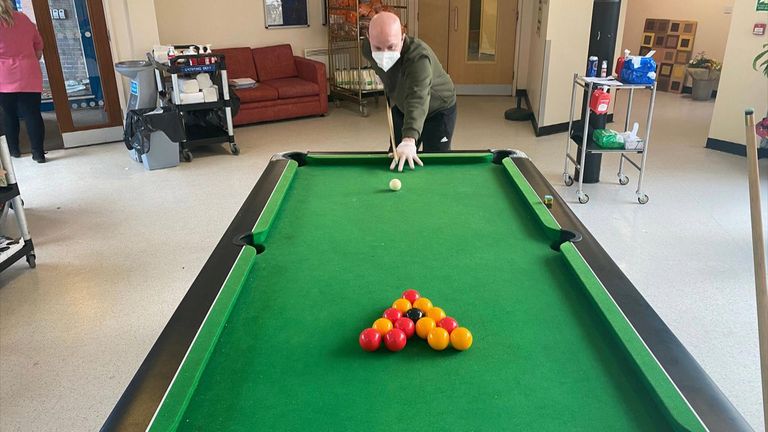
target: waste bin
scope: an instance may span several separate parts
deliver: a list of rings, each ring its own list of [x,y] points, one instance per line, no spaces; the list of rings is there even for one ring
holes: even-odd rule
[[[124,132],[124,141],[131,154],[132,158],[143,163],[146,170],[153,170],[177,166],[179,162],[179,144],[184,138],[184,130],[181,120],[177,111],[170,107],[163,107],[155,109],[140,109],[128,111]]]

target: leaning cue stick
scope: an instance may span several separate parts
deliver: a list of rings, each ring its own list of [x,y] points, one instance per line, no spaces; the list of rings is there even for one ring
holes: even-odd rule
[[[391,145],[392,152],[395,163],[397,164],[398,160],[397,150],[395,140],[393,121],[391,109],[388,97],[386,94],[384,96],[386,104],[386,108],[388,121],[388,126]]]
[[[758,317],[758,334],[761,364],[763,404],[765,426],[768,430],[768,277],[766,273],[766,255],[762,223],[760,186],[757,143],[754,113],[754,109],[747,109],[745,113],[746,121],[747,153],[752,232],[753,253],[754,257],[756,297]]]

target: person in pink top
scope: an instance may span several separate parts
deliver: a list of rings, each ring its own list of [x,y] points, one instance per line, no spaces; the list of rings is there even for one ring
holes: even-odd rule
[[[42,55],[43,43],[36,27],[27,16],[14,10],[10,0],[0,0],[0,106],[3,112],[3,121],[5,133],[11,155],[15,157],[20,157],[19,140],[19,117],[24,118],[32,149],[33,159],[40,163],[46,162],[43,144],[45,130],[40,110],[42,86],[42,73],[39,62]]]

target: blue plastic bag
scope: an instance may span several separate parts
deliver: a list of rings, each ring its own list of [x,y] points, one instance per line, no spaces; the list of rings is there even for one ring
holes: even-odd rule
[[[629,84],[644,84],[649,85],[654,83],[656,79],[656,63],[652,57],[648,57],[630,56],[625,60],[621,74],[620,80],[624,83]]]

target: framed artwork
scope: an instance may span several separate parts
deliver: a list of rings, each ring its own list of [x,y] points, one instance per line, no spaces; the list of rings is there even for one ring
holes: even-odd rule
[[[307,0],[264,0],[265,26],[268,29],[284,28],[309,27],[308,9]]]
[[[666,48],[677,49],[679,41],[680,36],[679,35],[675,35],[669,34],[671,35],[667,35],[667,37],[665,46]]]
[[[653,46],[655,35],[652,33],[644,33],[642,39],[641,46],[649,47]]]
[[[693,38],[689,36],[681,36],[679,42],[677,49],[681,51],[692,51],[693,47]]]
[[[697,25],[696,21],[662,19],[656,18],[648,18],[645,22],[639,55],[647,55],[651,50],[656,49],[654,57],[658,64],[657,75],[658,90],[679,93],[681,92],[686,79],[685,72],[687,64],[691,59]]]
[[[675,63],[680,64],[687,64],[691,59],[691,53],[689,50],[688,52],[684,51],[678,51],[676,54]]]

